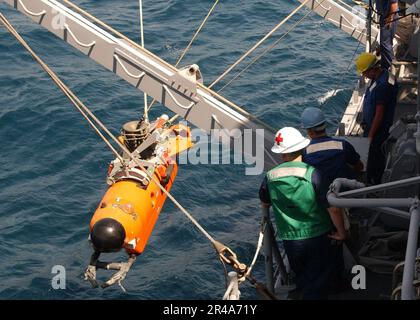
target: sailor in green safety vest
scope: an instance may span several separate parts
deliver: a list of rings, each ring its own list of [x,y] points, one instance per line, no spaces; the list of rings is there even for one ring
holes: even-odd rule
[[[260,199],[263,205],[272,206],[274,213],[278,234],[282,240],[291,268],[296,276],[296,292],[301,293],[300,297],[304,299],[326,299],[328,294],[328,281],[330,276],[332,259],[331,239],[337,236],[328,210],[329,206],[325,196],[328,186],[324,181],[319,171],[302,161],[302,151],[309,145],[310,140],[303,137],[299,131],[290,127],[284,127],[276,133],[274,145],[271,150],[275,153],[280,153],[284,162],[268,172],[260,188]]]

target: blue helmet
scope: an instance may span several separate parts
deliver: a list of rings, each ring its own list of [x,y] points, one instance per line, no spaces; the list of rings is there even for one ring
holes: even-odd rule
[[[301,120],[302,122],[303,128],[308,129],[320,126],[326,121],[325,117],[321,109],[314,107],[307,107],[303,112],[301,116]]]

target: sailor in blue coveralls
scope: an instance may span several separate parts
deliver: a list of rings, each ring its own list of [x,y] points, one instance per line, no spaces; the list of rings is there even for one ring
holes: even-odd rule
[[[349,142],[341,139],[333,138],[327,135],[326,130],[326,119],[321,109],[313,107],[309,107],[304,110],[302,114],[302,124],[304,129],[306,129],[311,142],[304,152],[303,161],[317,168],[324,175],[327,180],[328,184],[332,183],[335,178],[342,178],[355,179],[359,173],[363,170],[363,164],[360,160],[360,156]]]
[[[357,71],[365,77],[372,80],[365,93],[363,105],[363,113],[364,137],[367,137],[370,145],[368,157],[367,170],[367,182],[371,184],[380,184],[385,167],[385,155],[382,149],[383,144],[389,136],[389,130],[393,123],[398,90],[397,85],[389,74],[388,70],[382,68],[376,55],[369,53],[362,53],[356,60]]]
[[[396,20],[395,22],[396,13],[398,10],[398,0],[376,0],[376,10],[379,16],[380,36],[380,44],[381,62],[382,68],[387,69],[391,66],[394,57],[392,45],[394,36],[396,31]]]
[[[319,108],[309,107],[304,110],[302,114],[302,124],[311,140],[310,144],[303,153],[303,161],[319,170],[324,178],[327,185],[329,185],[337,178],[343,178],[354,179],[360,174],[363,169],[363,164],[360,159],[360,156],[349,142],[340,139],[329,137],[326,132],[326,120],[324,114]],[[330,283],[330,293],[336,293],[344,290],[346,283],[344,271],[343,250],[342,242],[346,237],[346,233],[344,225],[344,219],[342,209],[332,207],[330,208],[334,213],[331,217],[335,221],[334,225],[339,226],[333,239],[337,240],[332,245],[333,262]]]

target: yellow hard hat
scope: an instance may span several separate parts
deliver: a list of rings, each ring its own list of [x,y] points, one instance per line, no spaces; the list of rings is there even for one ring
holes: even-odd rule
[[[374,54],[372,53],[364,52],[359,55],[355,62],[356,66],[357,73],[360,75],[367,70],[373,67],[379,62],[379,58]]]

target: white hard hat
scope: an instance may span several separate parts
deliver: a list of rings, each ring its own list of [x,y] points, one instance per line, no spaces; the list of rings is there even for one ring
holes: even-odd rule
[[[310,141],[309,139],[303,137],[301,133],[296,129],[292,127],[285,127],[276,132],[274,144],[271,150],[274,153],[291,153],[305,148],[309,145]]]

